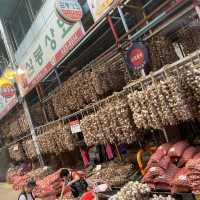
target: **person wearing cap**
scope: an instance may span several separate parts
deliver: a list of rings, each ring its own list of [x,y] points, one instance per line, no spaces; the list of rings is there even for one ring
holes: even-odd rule
[[[35,198],[33,196],[32,192],[33,190],[36,186],[36,182],[33,180],[29,180],[27,184],[23,189],[20,195],[19,196],[18,200],[35,200]]]

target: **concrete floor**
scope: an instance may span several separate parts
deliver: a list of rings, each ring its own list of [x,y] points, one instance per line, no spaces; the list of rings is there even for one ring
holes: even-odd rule
[[[11,186],[11,185],[6,184],[2,183],[0,183],[0,200],[17,200],[18,198],[18,194],[20,193],[13,191],[13,190]]]

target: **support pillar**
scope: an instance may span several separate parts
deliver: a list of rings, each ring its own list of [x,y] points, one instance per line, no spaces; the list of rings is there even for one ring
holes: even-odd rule
[[[36,151],[40,164],[41,167],[44,167],[44,163],[40,150],[39,146],[37,142],[37,139],[34,127],[32,121],[28,107],[25,97],[22,102],[22,103],[24,110],[26,118],[28,122],[31,133],[31,134],[34,144]]]
[[[41,167],[45,166],[44,165],[44,163],[41,152],[39,148],[39,146],[36,139],[35,129],[34,128],[31,117],[28,107],[25,97],[24,97],[22,101],[23,108],[25,113],[31,133],[32,138],[34,142],[34,144],[37,154],[40,164]],[[13,48],[12,49],[11,41],[9,37],[9,35],[4,21],[2,20],[1,19],[0,23],[3,37],[7,52],[9,56],[10,61],[12,65],[15,70],[17,69],[17,65]]]

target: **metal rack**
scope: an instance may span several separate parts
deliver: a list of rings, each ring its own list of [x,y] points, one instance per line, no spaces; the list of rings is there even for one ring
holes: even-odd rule
[[[148,75],[148,76],[140,78],[140,79],[128,85],[120,92],[116,92],[112,95],[108,97],[90,105],[86,106],[85,108],[78,111],[72,114],[63,117],[58,119],[59,120],[52,121],[46,124],[41,126],[35,127],[36,132],[37,131],[48,126],[55,124],[61,121],[70,121],[70,119],[77,117],[82,117],[87,114],[87,113],[96,111],[101,105],[118,96],[122,95],[126,95],[131,92],[135,90],[141,89],[141,83],[144,85],[148,85],[152,83],[152,77],[159,80],[163,73],[167,72],[170,74],[177,74],[177,70],[181,70],[186,67],[188,67],[192,64],[199,64],[200,62],[200,50],[197,50],[197,51],[186,57],[176,62],[169,65],[165,66],[161,69]],[[30,134],[27,135],[9,144],[10,145],[14,144],[30,137]]]

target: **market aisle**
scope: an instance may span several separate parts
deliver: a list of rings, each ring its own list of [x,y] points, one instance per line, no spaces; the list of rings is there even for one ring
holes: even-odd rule
[[[18,192],[13,191],[10,185],[9,185],[5,183],[0,183],[0,200],[17,200],[18,198]]]

